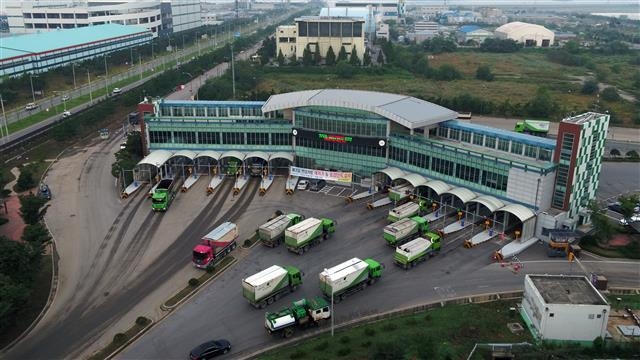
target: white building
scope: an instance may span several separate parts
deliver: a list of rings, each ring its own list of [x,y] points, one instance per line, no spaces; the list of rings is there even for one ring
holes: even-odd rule
[[[26,0],[9,0],[5,4],[10,33],[34,33],[57,29],[68,29],[93,25],[116,24],[142,26],[151,31],[156,36],[163,30],[181,31],[201,26],[200,2],[192,0],[145,0],[141,1],[129,0],[80,0],[70,1],[52,0],[48,1]],[[163,26],[163,11],[166,7],[168,14],[164,14],[165,18],[171,19],[171,23]],[[163,7],[161,3],[168,3],[169,6]]]
[[[389,29],[389,25],[385,23],[381,23],[379,26],[379,27],[376,32],[376,38],[380,39],[384,39],[388,41],[389,41],[390,37]]]
[[[404,0],[379,1],[363,0],[332,0],[327,2],[329,8],[354,8],[371,9],[374,16],[378,17],[382,20],[392,20],[397,21],[405,15],[405,4]]]
[[[580,341],[591,342],[598,337],[605,337],[610,310],[610,306],[606,300],[584,276],[542,275],[526,275],[525,280],[521,314],[535,337],[544,340]]]
[[[525,47],[548,47],[554,43],[554,32],[542,26],[534,24],[519,22],[511,22],[497,28],[494,32],[495,36],[500,39],[511,39],[519,43],[523,43]]]

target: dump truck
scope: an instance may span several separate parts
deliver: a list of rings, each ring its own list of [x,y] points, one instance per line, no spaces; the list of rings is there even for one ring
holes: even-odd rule
[[[175,178],[165,178],[161,179],[152,195],[152,211],[166,211],[175,197],[176,191],[173,190],[175,186],[176,180]]]
[[[441,248],[441,236],[435,233],[426,233],[425,237],[420,237],[397,247],[394,256],[394,262],[405,270],[413,267],[422,261],[426,260],[426,258],[438,254]]]
[[[293,307],[284,308],[277,312],[267,312],[265,315],[265,327],[269,334],[278,335],[287,338],[293,335],[296,327],[305,328],[314,325],[319,325],[325,320],[331,318],[331,310],[327,301],[321,297],[317,297],[313,299],[303,299],[293,302]]]
[[[408,202],[393,209],[389,211],[388,215],[387,220],[391,222],[396,222],[401,219],[411,217],[418,214],[421,211],[425,209],[426,203],[424,200],[420,200],[417,202]]]
[[[405,184],[400,186],[394,187],[389,190],[389,198],[393,201],[401,201],[408,198],[413,192],[414,191],[414,187],[410,184]]]
[[[384,238],[389,246],[398,246],[416,237],[428,232],[429,224],[425,218],[418,216],[407,218],[405,218],[384,227]]]
[[[548,135],[550,123],[549,121],[533,120],[526,120],[522,121],[517,121],[514,130],[516,132],[528,134],[542,137],[546,137]]]
[[[277,300],[283,295],[296,290],[298,286],[302,284],[302,275],[299,269],[292,266],[283,266],[274,265],[270,267],[242,280],[243,296],[248,300],[250,304],[257,308],[263,308]]]
[[[334,302],[339,302],[352,293],[362,290],[368,285],[375,283],[377,279],[381,277],[384,266],[378,262],[372,259],[368,259],[362,260],[358,258],[354,258],[323,271],[319,275],[320,283],[320,287],[324,295],[329,298],[334,297]]]
[[[286,229],[285,232],[285,244],[290,251],[300,254],[302,254],[307,251],[310,246],[313,246],[326,239],[333,233],[335,232],[335,223],[332,219],[324,218],[320,219],[314,218],[307,218],[299,223]]]
[[[234,249],[236,248],[236,240],[238,236],[238,230],[236,224],[229,222],[225,222],[208,233],[202,238],[200,244],[196,245],[193,250],[192,259],[193,265],[198,268],[213,268],[217,262],[218,262]]]
[[[264,245],[272,248],[280,245],[280,244],[284,238],[286,229],[291,226],[299,223],[306,218],[301,215],[292,213],[288,214],[284,214],[277,216],[268,222],[260,226],[258,230],[258,234],[261,241]]]

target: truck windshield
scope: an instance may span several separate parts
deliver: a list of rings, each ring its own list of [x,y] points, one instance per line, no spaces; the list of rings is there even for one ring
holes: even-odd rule
[[[157,204],[161,204],[165,202],[165,198],[164,197],[154,198],[156,197],[152,198],[152,203]]]
[[[203,265],[207,258],[207,254],[198,252],[197,251],[193,251],[193,261],[197,264],[201,265],[202,263]]]

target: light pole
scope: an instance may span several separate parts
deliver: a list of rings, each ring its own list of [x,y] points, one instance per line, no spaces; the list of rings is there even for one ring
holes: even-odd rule
[[[334,288],[335,287],[331,286],[331,315],[330,313],[331,321],[331,337],[335,336],[334,335],[334,316],[335,318],[334,309]]]
[[[108,73],[107,60],[107,56],[105,53],[104,57],[105,75],[105,95],[107,96],[109,95],[108,86]]]
[[[74,91],[77,88],[76,83],[75,66],[75,62],[70,63],[72,64],[73,84],[74,82]]]
[[[30,81],[32,96],[33,101],[35,104],[35,96],[33,84],[33,78],[34,76],[37,77],[37,75],[30,74]]]
[[[89,88],[90,102],[91,105],[93,103],[92,92],[91,82],[89,69],[87,69],[88,84]]]
[[[7,144],[6,143],[8,140],[9,133],[7,124],[7,120],[5,112],[4,103],[4,101],[2,97],[2,94],[0,94],[0,102],[2,110],[2,113],[4,121],[4,127],[6,134],[7,135],[3,136],[3,143]],[[0,136],[2,136],[2,124],[0,124]]]
[[[140,76],[140,80],[142,80],[144,69],[142,67],[141,54],[137,54],[139,55],[139,68]]]
[[[183,43],[183,47],[182,51],[184,51],[185,47],[185,36],[183,33],[182,38],[183,42],[181,43]]]
[[[201,56],[199,41],[198,35],[199,37],[199,32],[196,32],[196,41],[198,52],[198,56]]]
[[[130,63],[131,65],[129,66],[133,67],[135,64],[134,65],[133,53],[133,49],[134,51],[133,47],[130,47]]]
[[[233,50],[233,44],[231,41],[230,45],[231,51],[231,58],[232,78],[232,83],[233,95],[233,99],[237,98],[236,97],[235,77],[234,55]]]

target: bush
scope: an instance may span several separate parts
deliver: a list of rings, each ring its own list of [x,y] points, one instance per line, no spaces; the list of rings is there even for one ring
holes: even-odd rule
[[[367,336],[374,336],[376,333],[375,329],[373,328],[368,327],[364,329],[364,334]]]
[[[16,185],[16,192],[22,192],[31,189],[36,186],[36,182],[34,178],[33,179],[33,174],[31,170],[25,167],[23,167],[18,178]]]
[[[306,354],[303,350],[296,350],[296,351],[292,353],[289,357],[291,359],[298,359],[305,358]]]
[[[118,333],[114,335],[113,342],[116,344],[121,344],[127,341],[128,338],[126,334],[122,333]]]
[[[345,336],[347,335],[343,336],[342,336],[339,341],[344,344],[346,344],[350,342],[350,340],[349,336]]]
[[[372,358],[379,360],[396,360],[404,359],[405,351],[405,347],[401,344],[397,342],[382,342],[376,344],[374,352]]]
[[[494,80],[494,76],[491,72],[490,68],[486,65],[482,65],[477,68],[476,75],[476,79],[487,81],[492,81]]]
[[[582,94],[594,94],[598,92],[598,82],[594,79],[591,78],[584,81],[581,91]]]
[[[426,314],[424,317],[424,321],[426,322],[430,322],[432,319],[431,315],[430,314]]]
[[[337,353],[338,356],[343,357],[349,355],[351,352],[351,348],[342,348],[338,350]]]
[[[136,324],[140,326],[145,326],[151,321],[145,317],[141,316],[138,316],[136,320]]]
[[[601,98],[606,101],[613,102],[619,101],[621,98],[618,92],[615,87],[606,87],[601,93]]]
[[[325,351],[328,347],[329,345],[328,341],[325,340],[325,341],[319,343],[314,347],[314,351],[315,350],[319,352]]]
[[[397,329],[397,324],[390,322],[386,324],[385,324],[383,328],[387,331],[392,331]]]
[[[640,157],[637,151],[633,150],[631,150],[626,153],[626,156],[633,159],[637,159],[640,158]]]
[[[21,205],[20,212],[21,216],[26,224],[36,224],[40,219],[40,208],[45,204],[46,200],[31,194],[26,196],[20,196],[20,201]]]
[[[372,341],[365,341],[360,344],[362,348],[367,348],[371,347],[372,343]]]
[[[196,278],[190,278],[188,282],[188,285],[195,288],[196,287],[200,284],[200,280]]]

